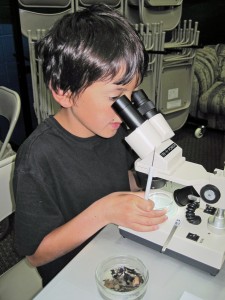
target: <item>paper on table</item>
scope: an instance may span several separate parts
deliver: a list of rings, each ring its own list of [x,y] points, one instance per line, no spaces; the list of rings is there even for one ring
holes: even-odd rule
[[[185,291],[181,297],[180,300],[203,300],[203,299],[190,293]]]

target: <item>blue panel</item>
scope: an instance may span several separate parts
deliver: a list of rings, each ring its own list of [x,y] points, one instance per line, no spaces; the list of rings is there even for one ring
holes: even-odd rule
[[[3,45],[3,38],[4,37],[0,36],[0,64],[4,62],[4,58]]]
[[[1,24],[2,26],[2,35],[13,35],[13,33],[12,24]]]
[[[7,86],[7,87],[9,86],[8,83],[8,75],[6,65],[5,63],[1,63],[0,66],[0,85]]]
[[[2,37],[2,42],[3,52],[4,60],[7,62],[16,62],[15,54],[15,50],[14,43],[12,36],[8,35]]]
[[[14,90],[18,92],[19,92],[18,73],[17,75],[17,66],[15,62],[9,62],[8,64],[7,62],[6,68],[7,66],[8,81],[9,87]]]

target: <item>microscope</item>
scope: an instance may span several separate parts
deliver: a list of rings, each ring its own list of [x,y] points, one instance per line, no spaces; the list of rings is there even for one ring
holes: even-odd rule
[[[186,161],[182,154],[182,149],[171,139],[175,134],[168,124],[162,114],[157,112],[153,103],[148,98],[142,89],[133,93],[130,101],[126,96],[122,96],[113,103],[112,107],[131,131],[125,139],[125,140],[138,156],[134,166],[136,172],[146,176],[145,198],[147,202],[154,194],[162,192],[172,199],[172,205],[168,214],[168,220],[159,226],[158,230],[150,232],[139,232],[123,227],[119,227],[120,234],[125,237],[194,266],[215,276],[222,267],[225,257],[225,170],[215,169],[213,173],[207,172],[202,165]],[[161,180],[162,184],[158,184]]]

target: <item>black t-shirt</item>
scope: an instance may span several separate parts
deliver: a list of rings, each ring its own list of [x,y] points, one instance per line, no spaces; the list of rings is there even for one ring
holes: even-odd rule
[[[25,256],[33,254],[44,237],[50,232],[73,218],[89,206],[95,201],[108,194],[117,191],[129,191],[128,170],[131,167],[132,157],[124,140],[124,136],[127,135],[126,129],[120,128],[115,136],[107,139],[96,136],[88,138],[80,138],[73,135],[68,132],[52,117],[50,117],[37,127],[37,128],[23,144],[17,153],[13,183],[16,204],[15,221],[15,246],[19,254]],[[73,251],[62,257],[50,263],[38,268],[45,284],[55,276],[81,249],[85,245],[82,245]]]

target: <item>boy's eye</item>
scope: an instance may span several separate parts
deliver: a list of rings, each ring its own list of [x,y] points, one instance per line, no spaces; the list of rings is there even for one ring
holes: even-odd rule
[[[117,95],[119,96],[110,97],[110,100],[115,101],[119,98],[121,97],[121,95]]]

